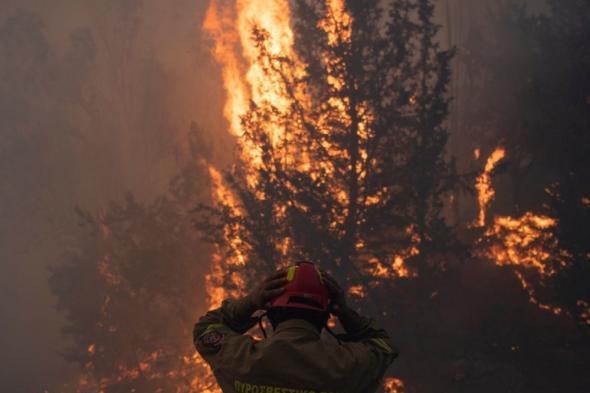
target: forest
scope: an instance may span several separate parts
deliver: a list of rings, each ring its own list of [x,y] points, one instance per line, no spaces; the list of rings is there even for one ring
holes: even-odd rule
[[[0,173],[0,257],[2,261],[3,315],[7,316],[0,378],[3,390],[18,392],[110,393],[129,392],[220,392],[206,365],[195,352],[191,334],[196,318],[225,299],[243,295],[265,274],[301,259],[314,261],[334,275],[346,289],[351,305],[384,325],[401,352],[383,380],[383,393],[512,392],[587,392],[590,385],[590,109],[590,2],[583,0],[516,1],[404,0],[182,1],[170,6],[154,0],[112,0],[71,4],[65,0],[50,10],[37,1],[0,8]]]

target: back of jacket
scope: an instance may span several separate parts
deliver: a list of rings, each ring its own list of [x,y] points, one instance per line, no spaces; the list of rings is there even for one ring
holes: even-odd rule
[[[323,338],[312,324],[304,320],[294,319],[282,322],[270,338],[258,341],[243,333],[253,326],[257,320],[250,317],[252,312],[245,303],[225,301],[221,308],[209,312],[195,325],[194,340],[197,350],[210,365],[218,382],[224,393],[358,393],[373,392],[377,389],[386,370],[397,354],[384,330],[376,329],[371,320],[361,317],[352,310],[346,310],[338,317],[348,334],[339,342],[331,337]]]

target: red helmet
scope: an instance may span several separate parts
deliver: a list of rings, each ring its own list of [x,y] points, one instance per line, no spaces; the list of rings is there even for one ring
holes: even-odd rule
[[[285,285],[285,289],[281,295],[271,301],[271,307],[280,307],[306,309],[327,312],[330,299],[328,292],[323,282],[322,276],[319,270],[312,262],[302,261],[293,266],[289,267],[287,274],[288,283]]]

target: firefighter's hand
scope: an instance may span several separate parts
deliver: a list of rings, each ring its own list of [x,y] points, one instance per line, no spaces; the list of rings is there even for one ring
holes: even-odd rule
[[[347,307],[346,299],[346,295],[336,280],[328,273],[324,270],[321,270],[322,275],[324,282],[329,294],[331,302],[329,312],[337,316],[341,311]]]
[[[284,291],[284,286],[288,283],[285,270],[281,270],[263,280],[248,296],[253,307],[257,310],[270,307],[270,301],[279,295]]]

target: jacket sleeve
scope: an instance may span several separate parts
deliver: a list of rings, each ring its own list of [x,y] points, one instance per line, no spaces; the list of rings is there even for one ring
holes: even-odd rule
[[[249,298],[245,297],[237,300],[224,300],[221,307],[210,311],[200,318],[198,322],[194,325],[193,334],[193,341],[196,349],[200,354],[214,370],[223,364],[223,355],[228,348],[232,348],[232,352],[239,351],[240,347],[246,346],[252,343],[252,338],[243,334],[255,325],[258,320],[251,315],[257,310]]]
[[[388,334],[385,330],[376,326],[374,320],[364,317],[360,315],[350,308],[346,307],[339,312],[338,317],[346,334],[337,336],[354,360],[355,372],[350,374],[355,376],[356,381],[351,381],[351,384],[356,388],[352,391],[372,391],[376,389],[380,383],[388,367],[398,355],[398,351],[392,343]]]

